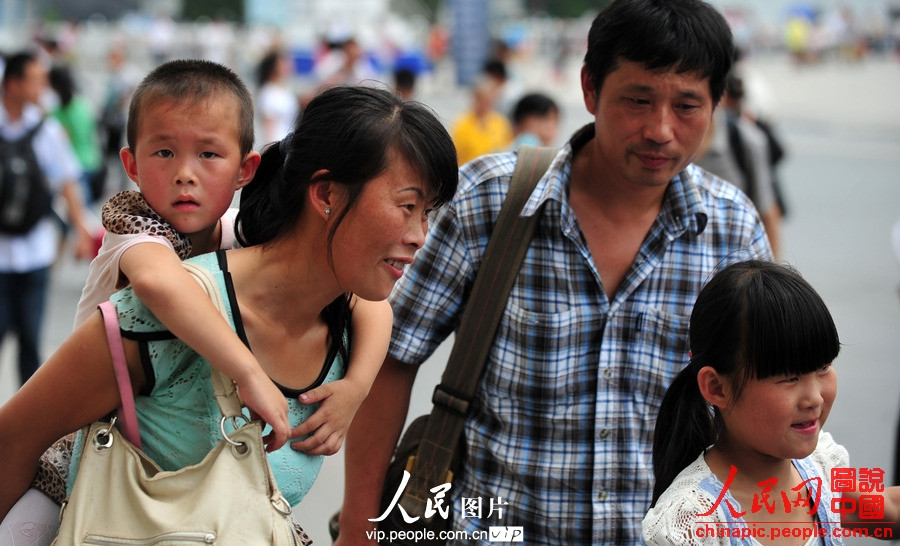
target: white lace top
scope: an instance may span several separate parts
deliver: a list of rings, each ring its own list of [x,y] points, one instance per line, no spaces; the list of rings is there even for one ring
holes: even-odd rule
[[[702,454],[695,461],[680,473],[648,512],[642,522],[643,537],[647,545],[724,546],[756,546],[761,544],[753,538],[739,538],[723,536],[700,536],[714,533],[697,533],[695,530],[718,527],[724,529],[738,529],[745,520],[733,516],[727,506],[726,500],[739,512],[743,511],[738,503],[729,492],[711,515],[703,517],[697,515],[709,512],[722,492],[725,485],[713,474]],[[824,539],[813,537],[807,542],[807,546],[819,545],[832,546],[842,544],[841,539],[833,536],[832,530],[837,524],[830,523],[837,519],[830,511],[832,495],[829,485],[832,467],[848,467],[849,457],[847,450],[835,442],[829,433],[821,432],[816,450],[809,457],[793,461],[803,480],[814,479],[808,483],[814,500],[818,485],[816,477],[821,478],[821,488],[817,519],[828,531]]]

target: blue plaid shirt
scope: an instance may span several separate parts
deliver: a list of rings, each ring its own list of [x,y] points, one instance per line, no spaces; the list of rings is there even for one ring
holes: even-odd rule
[[[772,255],[761,221],[747,197],[733,186],[692,164],[670,182],[660,213],[612,302],[606,296],[600,276],[567,197],[573,153],[594,136],[592,125],[581,130],[559,152],[522,212],[528,216],[544,205],[541,220],[510,295],[465,428],[467,451],[464,470],[452,489],[455,527],[469,531],[501,525],[523,526],[526,544],[640,544],[641,521],[650,503],[653,480],[651,461],[652,433],[662,397],[675,374],[687,363],[689,315],[699,290],[712,273],[728,263],[753,257],[771,259]],[[511,152],[478,158],[461,168],[459,190],[453,201],[437,213],[425,246],[390,296],[396,317],[390,354],[404,363],[422,363],[458,325],[464,306],[482,303],[466,301],[510,181],[516,158]],[[460,498],[482,499],[482,517],[462,517]],[[502,496],[504,517],[488,516],[490,501]]]

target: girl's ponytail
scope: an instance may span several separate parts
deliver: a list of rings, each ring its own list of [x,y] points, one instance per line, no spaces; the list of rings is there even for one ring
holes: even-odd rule
[[[700,392],[697,380],[698,371],[703,367],[693,358],[691,363],[676,376],[663,398],[655,427],[652,457],[655,481],[651,505],[653,507],[661,495],[672,483],[678,474],[689,465],[708,447],[714,443],[716,434],[716,423],[712,410]]]

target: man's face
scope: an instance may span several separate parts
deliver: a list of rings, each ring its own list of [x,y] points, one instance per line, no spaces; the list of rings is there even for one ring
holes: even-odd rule
[[[27,103],[38,104],[41,96],[48,84],[48,80],[47,71],[40,62],[34,61],[28,63],[25,67],[23,78],[14,82],[11,82],[11,86],[17,99]]]
[[[623,61],[606,78],[598,95],[585,70],[582,70],[582,85],[585,104],[589,112],[595,116],[596,137],[594,142],[604,176],[613,176],[615,181],[647,186],[664,186],[689,164],[699,147],[709,124],[714,107],[708,80],[694,73],[661,72],[649,70],[639,63]]]

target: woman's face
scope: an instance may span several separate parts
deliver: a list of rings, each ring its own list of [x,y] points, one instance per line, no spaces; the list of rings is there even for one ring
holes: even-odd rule
[[[397,280],[401,278],[405,266],[412,262],[415,252],[424,244],[432,198],[427,184],[411,167],[407,161],[393,153],[387,168],[380,176],[367,183],[352,208],[337,227],[332,244],[332,254],[335,272],[343,290],[352,292],[363,299],[378,301],[387,298]]]

